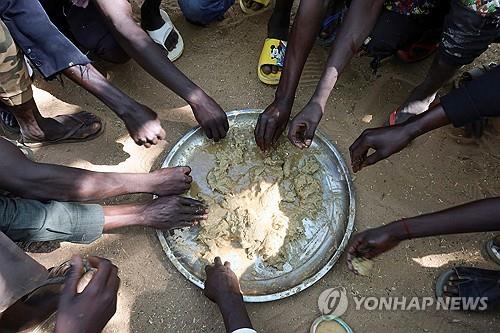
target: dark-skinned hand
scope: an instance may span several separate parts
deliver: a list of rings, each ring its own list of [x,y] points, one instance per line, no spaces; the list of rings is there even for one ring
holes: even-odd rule
[[[354,142],[349,149],[350,153],[352,167],[354,172],[358,172],[363,168],[374,164],[404,149],[411,141],[413,139],[408,130],[403,125],[398,125],[394,126],[365,130]],[[368,155],[371,148],[374,152]]]
[[[347,251],[347,265],[350,270],[357,274],[352,264],[352,260],[357,257],[371,259],[381,254],[390,250],[399,244],[401,240],[396,234],[392,232],[393,226],[389,225],[381,227],[370,229],[359,233],[354,236]]]
[[[217,142],[225,137],[229,129],[229,125],[226,113],[222,109],[212,98],[205,94],[203,94],[199,101],[190,105],[197,121],[204,131],[207,137]]]
[[[294,117],[289,127],[288,136],[289,140],[297,147],[301,149],[309,148],[312,143],[317,127],[319,124],[323,115],[323,110],[319,104],[315,103],[308,103],[301,112]]]
[[[152,146],[165,139],[166,134],[156,113],[146,106],[138,103],[134,103],[133,106],[128,109],[126,113],[121,116],[131,137],[137,145],[142,145],[148,149]]]
[[[116,312],[117,294],[120,284],[120,280],[117,275],[118,269],[108,260],[96,257],[89,257],[88,261],[91,266],[97,269],[89,283],[81,293],[77,293],[77,287],[83,272],[83,266],[82,259],[77,256],[72,259],[72,266],[59,301],[56,324],[56,333],[100,333]]]
[[[256,143],[262,151],[269,151],[274,146],[285,129],[289,120],[291,112],[291,104],[284,102],[275,101],[270,105],[268,106],[264,112],[260,114],[254,131]]]
[[[223,265],[220,257],[216,257],[213,265],[208,265],[205,267],[206,277],[204,292],[205,296],[215,303],[220,304],[224,303],[226,299],[236,297],[242,298],[238,279],[235,274],[231,269],[231,264],[226,261]]]

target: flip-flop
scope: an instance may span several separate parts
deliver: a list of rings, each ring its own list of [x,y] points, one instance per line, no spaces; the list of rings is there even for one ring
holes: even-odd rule
[[[398,107],[397,109],[390,114],[388,121],[385,125],[388,126],[392,126],[403,123],[404,122],[416,115],[410,113],[404,112],[400,112],[401,108],[402,107]]]
[[[492,309],[499,305],[500,301],[500,286],[499,282],[500,276],[500,271],[489,270],[470,267],[465,267],[459,266],[450,269],[441,274],[436,281],[435,290],[435,294],[437,298],[444,298],[444,287],[448,284],[450,277],[456,275],[461,281],[457,283],[458,291],[458,297],[463,299],[466,298],[487,298],[486,302],[488,310]],[[464,310],[474,310],[472,309],[461,309]]]
[[[395,55],[402,61],[408,64],[417,62],[425,59],[432,55],[439,47],[439,43],[430,43],[418,42],[412,44],[408,47],[404,49],[398,50]]]
[[[100,136],[104,131],[105,126],[105,122],[101,119],[101,126],[99,131],[84,138],[71,138],[75,133],[82,128],[89,125],[77,117],[77,115],[82,113],[86,113],[85,111],[81,111],[81,112],[74,114],[56,116],[53,119],[63,124],[69,118],[78,123],[80,123],[75,126],[62,137],[58,139],[39,142],[31,142],[22,137],[18,140],[21,144],[30,148],[38,148],[49,145],[60,144],[65,143],[84,142],[92,140]]]
[[[160,13],[165,23],[162,27],[156,30],[151,31],[145,30],[152,39],[155,42],[161,46],[168,51],[168,56],[169,60],[173,62],[178,59],[182,55],[184,48],[184,44],[183,39],[176,27],[173,24],[169,16],[164,10],[160,9]],[[165,42],[172,31],[175,31],[178,35],[178,40],[176,45],[174,49],[170,51],[167,50],[165,46]]]
[[[287,42],[282,40],[271,38],[266,38],[261,53],[257,69],[258,76],[261,82],[270,85],[276,85],[280,82],[281,72],[284,66],[284,60],[287,46]],[[265,74],[262,70],[263,65],[277,66],[281,67],[277,73],[273,73]]]
[[[248,15],[255,15],[263,12],[270,8],[271,0],[253,0],[253,2],[258,3],[263,5],[263,7],[257,10],[254,10],[245,6],[243,0],[239,0],[239,4],[241,9],[243,12],[244,13]]]
[[[19,125],[17,121],[11,112],[3,108],[3,106],[0,102],[0,124],[3,129],[7,132],[16,134],[20,133],[20,129]]]
[[[485,245],[485,249],[490,258],[497,264],[500,265],[500,247],[495,245],[494,241],[493,240],[489,240]]]

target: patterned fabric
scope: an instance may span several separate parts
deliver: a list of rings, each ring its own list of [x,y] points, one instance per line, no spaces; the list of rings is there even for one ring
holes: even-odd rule
[[[426,15],[430,14],[431,10],[437,6],[437,0],[386,0],[385,7],[389,10],[398,13],[402,15]],[[462,0],[467,1],[469,0]]]
[[[497,12],[500,7],[500,0],[460,0],[463,5],[483,15],[490,14]]]
[[[20,105],[30,100],[33,96],[31,86],[31,81],[25,60],[21,50],[17,47],[4,23],[0,19],[0,97],[3,103],[10,106]]]

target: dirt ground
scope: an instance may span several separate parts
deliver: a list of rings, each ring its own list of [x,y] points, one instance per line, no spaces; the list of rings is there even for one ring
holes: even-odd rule
[[[400,218],[433,211],[477,199],[500,195],[500,146],[498,138],[500,130],[498,126],[479,141],[460,139],[458,130],[448,127],[423,136],[401,153],[362,172],[354,177],[357,199],[356,230],[362,230],[384,224]],[[48,253],[31,253],[34,257],[48,267],[55,265],[76,253],[98,255],[111,259],[120,269],[121,284],[117,313],[106,328],[105,332],[224,332],[223,323],[216,307],[205,298],[200,290],[186,280],[168,261],[153,230],[133,229],[105,236],[90,246],[79,246],[66,243]],[[68,113],[83,109],[94,112],[106,120],[107,126],[105,134],[96,140],[85,143],[52,146],[35,151],[36,160],[101,171],[147,172],[159,165],[169,149],[195,122],[187,104],[164,87],[132,61],[124,65],[115,67],[100,67],[117,86],[158,113],[167,132],[167,141],[149,150],[136,146],[128,136],[125,127],[105,106],[83,90],[66,80],[63,86],[56,82],[37,81],[36,97],[43,114]],[[449,266],[463,264],[495,269],[495,265],[483,257],[483,245],[493,234],[474,234],[460,236],[436,237],[406,242],[391,252],[377,259],[373,276],[368,278],[355,276],[347,270],[344,257],[324,278],[312,287],[290,298],[266,304],[248,304],[249,313],[258,332],[308,332],[312,321],[320,315],[317,304],[318,295],[327,288],[345,286],[351,295],[370,296],[433,296],[434,279]],[[172,0],[163,2],[183,36],[186,46],[184,54],[175,64],[204,89],[227,111],[246,108],[265,108],[273,99],[275,88],[262,85],[256,77],[256,65],[266,31],[267,19],[271,13],[250,17],[243,16],[236,4],[223,21],[202,29],[187,23]],[[369,58],[356,58],[345,72],[328,102],[326,114],[319,128],[332,138],[347,159],[348,147],[363,129],[381,125],[391,111],[403,101],[408,91],[422,79],[430,61],[406,66],[393,60],[383,65],[375,77],[369,68]],[[357,332],[488,332],[499,331],[500,318],[492,314],[470,314],[442,311],[357,311],[352,303],[343,318]],[[315,46],[304,71],[293,111],[298,112],[311,95],[325,63],[327,50]],[[491,48],[477,63],[496,58],[498,48]],[[374,117],[369,125],[361,120],[366,114]],[[108,201],[128,201],[136,197]]]

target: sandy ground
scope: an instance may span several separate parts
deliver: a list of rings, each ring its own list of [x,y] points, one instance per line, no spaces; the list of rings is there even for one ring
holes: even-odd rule
[[[384,224],[399,218],[437,210],[476,199],[500,195],[500,154],[498,134],[493,131],[480,141],[459,140],[455,129],[447,127],[419,138],[405,151],[364,171],[355,177],[357,200],[356,229],[360,230]],[[32,253],[34,257],[48,267],[55,265],[76,253],[97,255],[109,258],[119,266],[122,283],[119,293],[118,310],[105,332],[224,332],[223,325],[216,307],[203,296],[201,291],[184,279],[167,260],[153,231],[134,229],[103,237],[90,246],[78,246],[64,243],[49,253]],[[167,132],[167,141],[149,150],[135,146],[120,121],[102,104],[86,92],[66,80],[64,86],[54,82],[37,81],[36,98],[44,114],[68,113],[82,109],[94,112],[107,121],[106,134],[88,143],[59,145],[36,150],[37,161],[61,164],[103,171],[145,172],[157,167],[170,147],[195,121],[185,102],[166,89],[132,61],[122,66],[102,68],[116,85],[135,98],[157,111]],[[258,332],[307,332],[313,320],[320,315],[317,303],[318,295],[327,288],[345,286],[351,295],[372,296],[433,296],[434,279],[450,265],[463,264],[495,269],[495,265],[482,257],[483,244],[492,234],[437,237],[407,242],[375,261],[375,275],[369,278],[353,276],[346,268],[345,257],[316,285],[288,299],[265,304],[249,304],[248,310]],[[175,64],[217,100],[225,110],[248,108],[265,108],[272,100],[275,89],[261,84],[256,77],[256,64],[265,34],[268,14],[246,18],[235,5],[224,20],[205,29],[186,23],[175,4],[164,3],[185,39],[186,48],[183,57]],[[429,61],[406,66],[393,60],[383,65],[377,76],[372,75],[366,58],[356,58],[343,76],[329,101],[320,129],[330,136],[347,158],[348,147],[363,129],[381,125],[389,114],[405,97],[408,91],[420,81],[429,65]],[[440,311],[357,311],[351,305],[343,317],[356,332],[446,332],[499,331],[499,319],[492,314],[469,314]],[[326,59],[326,50],[316,46],[308,61],[297,95],[294,112],[298,112],[312,93]],[[494,59],[496,49],[492,49],[477,62]],[[369,125],[361,120],[366,114],[374,117]],[[119,198],[124,202],[133,198]]]

